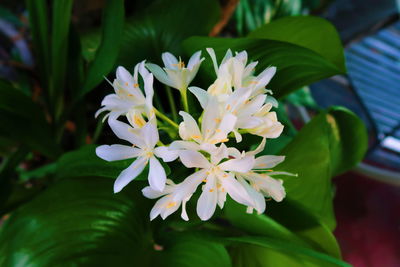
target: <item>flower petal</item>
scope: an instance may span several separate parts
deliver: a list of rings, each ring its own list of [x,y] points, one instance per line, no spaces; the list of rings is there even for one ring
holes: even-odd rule
[[[225,188],[230,197],[237,202],[247,206],[253,206],[253,202],[243,185],[238,182],[233,176],[234,175],[229,175],[226,177],[224,177],[220,179],[223,188]]]
[[[165,171],[163,167],[157,159],[154,156],[150,158],[149,167],[149,173],[148,178],[150,186],[153,189],[160,192],[164,190],[166,181],[166,175]]]
[[[108,121],[109,125],[118,138],[125,140],[136,146],[141,147],[145,144],[142,139],[138,134],[138,131],[137,131],[127,124],[110,117]]]
[[[206,176],[206,170],[201,170],[196,172],[185,178],[183,182],[178,185],[177,186],[177,190],[175,190],[175,198],[178,199],[187,199],[187,201],[196,190],[199,185],[204,179]]]
[[[214,49],[212,48],[206,48],[206,50],[210,56],[212,60],[214,68],[216,75],[218,72],[218,65]]]
[[[112,145],[103,145],[96,148],[96,155],[101,158],[107,161],[114,161],[132,158],[134,158],[140,155],[141,151],[140,149],[134,148],[130,146],[116,144]]]
[[[248,207],[255,208],[258,214],[262,214],[265,210],[266,207],[265,198],[263,194],[257,191],[252,187],[248,184],[249,183],[242,178],[240,177],[239,176],[238,180],[246,190],[248,194],[252,200],[254,204]]]
[[[180,137],[184,140],[188,140],[193,139],[197,141],[199,141],[202,137],[200,130],[196,122],[191,115],[183,111],[179,111],[179,115],[181,115],[183,119],[183,121],[179,126],[179,133]]]
[[[162,59],[164,64],[166,68],[171,69],[178,69],[178,61],[176,57],[170,53],[168,52],[166,52],[162,54]]]
[[[256,83],[257,87],[265,87],[270,81],[275,74],[276,72],[276,67],[273,66],[266,69],[261,73],[257,76],[258,83],[257,84]]]
[[[174,85],[171,81],[168,76],[162,68],[155,64],[149,63],[147,63],[146,66],[152,73],[156,78],[156,79],[162,83],[167,85],[171,87],[175,86]]]
[[[167,195],[158,200],[153,207],[150,213],[150,220],[156,219],[155,218],[159,215],[161,215],[162,219],[164,219],[177,210],[179,209],[180,203],[175,202],[171,199],[170,195]]]
[[[142,189],[142,193],[146,198],[153,199],[158,198],[169,193],[171,192],[166,192],[166,190],[161,191],[157,191],[153,189],[149,186],[146,186],[146,187]],[[167,189],[167,186],[166,187]]]
[[[263,177],[263,183],[261,183],[260,188],[261,190],[265,192],[276,201],[279,202],[283,200],[286,195],[285,189],[283,186],[283,181],[279,179],[275,179],[268,176],[264,176],[266,177]]]
[[[139,175],[143,170],[147,164],[147,159],[143,157],[139,157],[127,168],[120,173],[114,184],[114,193],[117,193],[121,191],[125,186]]]
[[[215,211],[217,203],[218,193],[216,185],[216,180],[214,176],[210,174],[207,178],[207,182],[203,189],[203,191],[198,200],[197,205],[197,213],[201,220],[205,221],[211,218]]]
[[[222,170],[227,171],[231,171],[244,173],[250,171],[254,165],[255,160],[253,156],[249,155],[244,157],[240,159],[233,159],[226,161],[221,164],[218,165]]]
[[[178,157],[179,156],[178,151],[170,149],[170,148],[165,146],[161,146],[154,149],[154,153],[157,157],[161,158],[164,162],[170,162],[176,160]]]
[[[285,157],[285,156],[264,155],[263,155],[255,159],[255,164],[253,168],[254,169],[259,169],[272,168],[284,161]]]
[[[187,68],[190,70],[192,70],[195,64],[198,64],[200,61],[201,54],[201,50],[196,52],[191,56],[191,59],[190,57],[189,61],[187,65]]]
[[[207,105],[209,96],[206,90],[200,88],[198,87],[192,86],[188,88],[190,92],[192,92],[196,97],[200,104],[204,110]]]
[[[178,140],[172,142],[169,147],[170,150],[192,150],[196,151],[201,150],[201,147],[196,143],[192,141],[184,141]]]
[[[159,140],[159,134],[157,128],[157,126],[153,124],[155,123],[149,122],[148,121],[142,129],[142,137],[147,147],[148,148],[153,149],[156,145]]]
[[[133,78],[131,74],[125,68],[121,66],[119,66],[116,71],[116,75],[117,79],[121,81],[123,86],[126,83],[133,83]]]
[[[210,167],[210,163],[209,162],[200,152],[189,150],[184,150],[179,152],[179,155],[180,159],[184,165],[188,168],[206,168]]]

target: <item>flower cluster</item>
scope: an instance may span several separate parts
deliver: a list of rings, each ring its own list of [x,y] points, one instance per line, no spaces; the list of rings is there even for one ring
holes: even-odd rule
[[[117,136],[132,145],[101,145],[96,150],[96,154],[101,158],[108,161],[127,159],[135,159],[132,164],[119,175],[114,184],[114,192],[120,191],[149,165],[148,179],[149,185],[142,190],[144,197],[158,199],[150,213],[151,221],[159,215],[164,219],[182,207],[181,217],[185,220],[189,220],[185,206],[200,185],[201,191],[197,204],[197,214],[203,220],[209,220],[218,206],[222,209],[228,195],[237,202],[247,206],[247,212],[263,213],[266,207],[265,197],[280,201],[286,196],[282,180],[272,178],[276,175],[293,175],[285,172],[275,172],[271,169],[284,160],[284,156],[256,155],[264,150],[266,139],[279,137],[284,127],[277,119],[276,113],[270,110],[277,105],[277,101],[270,95],[272,91],[264,89],[275,73],[276,67],[269,67],[258,75],[253,75],[257,62],[247,63],[247,53],[243,51],[234,55],[229,49],[219,66],[214,50],[206,49],[212,60],[217,78],[206,90],[198,87],[189,87],[204,59],[198,51],[191,57],[187,66],[168,52],[161,55],[165,68],[153,64],[142,62],[135,66],[133,76],[123,67],[118,67],[113,85],[115,93],[106,96],[102,102],[102,107],[95,116],[107,110],[108,124]],[[163,84],[178,89],[181,94],[184,110],[178,113],[183,119],[179,125],[153,107],[153,75]],[[193,173],[177,184],[166,177],[166,173],[160,160],[166,163],[179,160],[184,167],[193,169]],[[243,133],[257,135],[263,139],[254,151],[240,151],[234,147],[227,147],[227,143],[241,142]],[[174,130],[179,132],[179,139],[165,146],[160,140],[157,124],[161,121],[169,123]],[[189,112],[186,98],[188,90],[196,97],[203,111],[197,121]],[[126,118],[126,122],[121,122],[120,117]]]

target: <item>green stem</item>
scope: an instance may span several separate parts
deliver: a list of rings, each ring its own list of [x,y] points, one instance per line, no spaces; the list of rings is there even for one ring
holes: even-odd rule
[[[155,103],[158,109],[163,113],[165,112],[160,99],[159,96],[160,95],[155,95],[154,98]]]
[[[181,98],[183,107],[185,112],[189,113],[189,109],[187,97],[187,87],[186,89],[180,90],[181,94]]]
[[[172,126],[177,129],[179,128],[179,125],[170,119],[165,115],[159,111],[155,108],[154,109],[156,116],[163,120]]]
[[[169,104],[171,109],[173,119],[176,123],[178,121],[178,117],[175,103],[172,92],[172,89],[168,86],[166,86],[166,90]]]

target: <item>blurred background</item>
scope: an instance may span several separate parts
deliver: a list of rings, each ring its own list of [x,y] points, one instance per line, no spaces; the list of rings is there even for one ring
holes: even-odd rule
[[[340,243],[345,260],[357,267],[370,266],[400,266],[400,92],[400,35],[399,2],[392,0],[243,0],[220,0],[223,10],[223,17],[209,35],[231,36],[240,37],[262,25],[281,17],[310,14],[326,18],[336,26],[345,48],[347,75],[333,77],[304,88],[288,96],[284,101],[285,107],[294,126],[300,129],[318,110],[334,105],[341,105],[350,109],[362,118],[367,127],[369,135],[369,149],[363,162],[352,171],[335,178],[335,209],[338,223],[335,233]],[[26,9],[23,1],[6,1],[0,2],[0,78],[11,80],[20,91],[34,98],[40,93],[40,87],[34,87],[33,94],[30,90],[29,74],[35,64],[31,48],[31,38]],[[87,0],[75,2],[72,18],[81,36],[81,44],[85,58],[90,60],[99,43],[98,32],[104,1]],[[126,16],[134,16],[149,5],[153,1],[126,1]],[[88,119],[92,117],[103,94],[94,91],[87,96],[93,106],[88,106],[86,112]],[[0,140],[0,152],[6,151],[10,145],[8,139]],[[84,136],[81,142],[90,142],[90,136]],[[284,146],[284,136],[276,142]],[[77,126],[70,123],[71,132]],[[94,129],[96,125],[88,125]]]

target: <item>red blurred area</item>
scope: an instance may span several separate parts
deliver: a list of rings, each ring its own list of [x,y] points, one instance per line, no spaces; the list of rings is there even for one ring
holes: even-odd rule
[[[336,186],[336,194],[334,202],[337,219],[337,226],[335,234],[339,241],[344,259],[355,267],[400,267],[400,187],[390,185],[375,181],[357,174],[350,172],[334,179]]]

